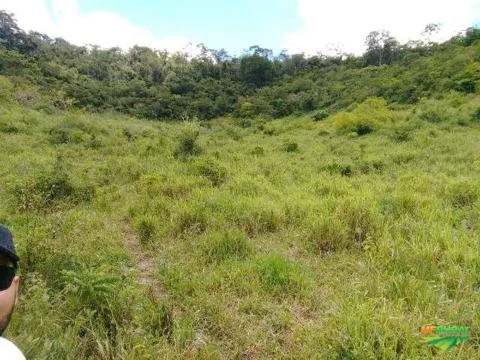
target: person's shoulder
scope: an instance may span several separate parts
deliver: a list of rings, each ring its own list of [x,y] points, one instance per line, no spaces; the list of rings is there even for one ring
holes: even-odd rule
[[[21,351],[11,342],[8,340],[4,338],[0,337],[0,359],[5,360],[25,360],[25,358]]]

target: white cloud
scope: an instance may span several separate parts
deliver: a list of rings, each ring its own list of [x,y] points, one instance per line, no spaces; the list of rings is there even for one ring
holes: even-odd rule
[[[472,25],[480,19],[480,0],[339,0],[298,0],[298,12],[303,22],[301,28],[285,37],[283,46],[288,49],[290,53],[301,53],[314,54],[318,52],[329,53],[329,48],[340,46],[346,52],[360,54],[365,50],[364,41],[369,32],[376,30],[387,30],[402,43],[419,38],[426,25],[430,23],[441,23],[441,30],[434,40],[443,41]]]
[[[179,51],[185,49],[189,44],[189,40],[182,37],[172,36],[160,38],[155,37],[151,31],[133,24],[127,19],[113,12],[101,11],[82,13],[79,8],[77,0],[0,0],[0,8],[14,13],[20,27],[26,31],[35,30],[53,37],[61,37],[70,42],[79,45],[95,44],[105,48],[116,47],[127,49],[135,45],[147,46],[158,49],[167,49],[171,51]]]

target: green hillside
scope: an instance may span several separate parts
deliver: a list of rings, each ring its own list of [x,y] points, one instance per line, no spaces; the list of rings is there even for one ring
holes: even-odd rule
[[[3,21],[0,36],[0,138],[0,222],[13,230],[19,255],[22,284],[17,309],[6,335],[22,349],[28,359],[271,359],[476,359],[480,344],[480,94],[480,46],[478,30],[471,29],[446,43],[403,46],[391,42],[360,57],[324,58],[289,57],[271,60],[259,53],[219,63],[166,56],[159,74],[176,60],[184,65],[184,75],[215,69],[234,74],[195,78],[193,89],[177,94],[165,78],[154,85],[151,69],[113,68],[108,54],[124,60],[132,55],[99,49],[74,55],[80,49],[60,40],[29,43],[41,36],[7,31]],[[470,327],[473,335],[463,348],[442,353],[422,342],[417,328],[424,325],[457,325]],[[272,68],[271,77],[252,75],[246,63]],[[204,117],[203,96],[221,107]],[[109,72],[104,79],[85,73],[79,65]],[[290,67],[298,61],[304,68]]]

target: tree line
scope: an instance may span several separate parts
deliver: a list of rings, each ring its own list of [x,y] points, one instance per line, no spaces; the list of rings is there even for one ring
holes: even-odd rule
[[[113,110],[144,118],[165,120],[208,119],[229,115],[241,117],[279,117],[315,111],[324,114],[338,110],[372,96],[382,97],[391,103],[414,103],[421,98],[448,91],[473,92],[477,91],[479,76],[479,49],[480,29],[472,28],[442,44],[419,41],[401,44],[386,31],[373,31],[366,38],[367,51],[362,56],[340,53],[335,56],[294,54],[290,55],[284,51],[275,57],[271,50],[252,45],[242,56],[230,56],[224,49],[216,50],[199,44],[200,54],[194,57],[181,52],[171,53],[140,46],[123,51],[119,48],[102,49],[97,46],[76,46],[60,38],[53,39],[38,32],[25,32],[17,24],[13,15],[5,11],[0,11],[0,74],[7,79],[15,101],[34,104],[47,110],[77,108],[93,111]],[[436,31],[436,24],[426,26],[426,32]]]

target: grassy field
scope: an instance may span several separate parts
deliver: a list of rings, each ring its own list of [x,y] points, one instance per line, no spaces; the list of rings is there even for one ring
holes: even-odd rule
[[[470,359],[478,357],[480,306],[480,96],[451,94],[442,99],[423,101],[415,107],[388,108],[378,100],[320,121],[305,117],[276,120],[220,119],[209,122],[169,123],[142,121],[114,114],[95,115],[70,112],[50,114],[0,103],[0,197],[0,220],[13,230],[21,260],[22,287],[18,307],[6,336],[16,342],[29,359],[157,359],[161,358],[246,359],[288,358],[293,359]],[[417,331],[420,325],[469,325],[473,335],[464,348],[441,354],[421,342]]]

